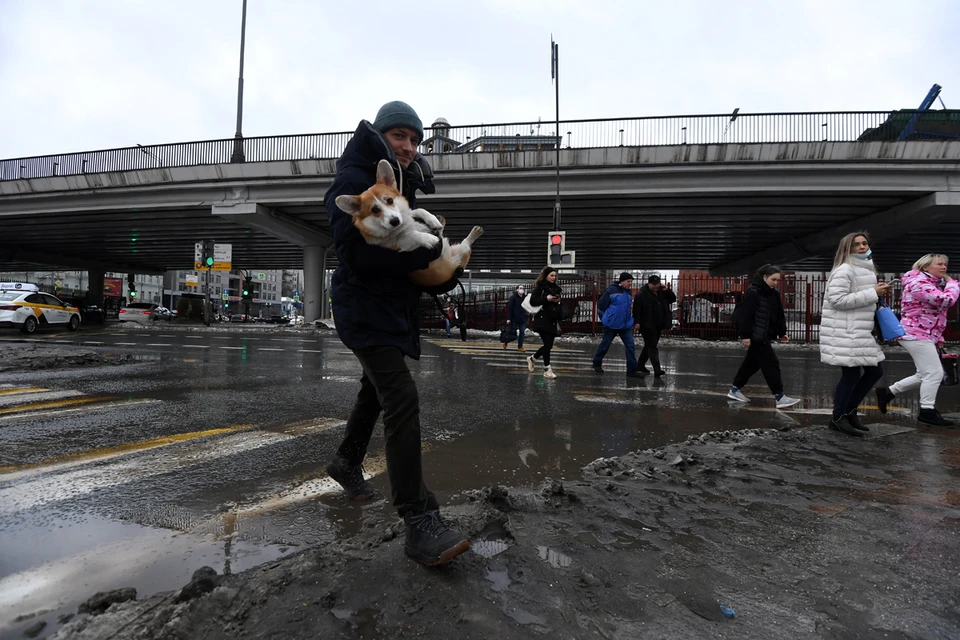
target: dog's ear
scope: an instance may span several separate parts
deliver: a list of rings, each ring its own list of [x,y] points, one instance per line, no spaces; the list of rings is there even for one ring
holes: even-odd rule
[[[396,189],[396,179],[392,165],[386,160],[380,160],[377,167],[377,184]]]
[[[355,216],[360,212],[361,206],[361,198],[358,196],[341,195],[336,198],[336,206],[346,213]]]

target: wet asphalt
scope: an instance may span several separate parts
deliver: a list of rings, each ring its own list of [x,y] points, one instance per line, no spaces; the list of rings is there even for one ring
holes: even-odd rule
[[[232,331],[228,326],[206,331],[111,325],[100,331],[40,334],[35,338],[48,345],[81,345],[112,357],[133,359],[127,365],[0,374],[0,637],[21,635],[15,617],[41,610],[74,611],[77,603],[97,591],[132,585],[143,596],[184,585],[199,566],[208,565],[223,573],[242,571],[295,551],[359,532],[363,509],[391,510],[387,499],[359,507],[344,500],[323,469],[339,443],[344,421],[359,387],[360,366],[333,331],[306,329]],[[817,351],[784,348],[779,351],[787,393],[805,400],[788,411],[774,411],[772,397],[758,374],[744,391],[754,401],[747,405],[732,404],[724,397],[744,351],[734,348],[662,347],[666,378],[626,379],[622,346],[614,344],[599,375],[589,366],[596,340],[560,338],[553,354],[558,380],[544,380],[541,367],[529,374],[524,358],[540,345],[531,338],[526,355],[503,348],[492,337],[471,336],[466,343],[444,334],[423,335],[423,358],[409,363],[420,390],[426,482],[443,503],[458,501],[460,492],[492,483],[519,485],[550,478],[577,478],[587,462],[678,441],[705,431],[812,425],[826,421],[838,372],[820,364]],[[375,432],[365,467],[380,497],[387,494],[382,431]],[[907,354],[889,349],[886,384],[913,372]],[[917,398],[902,398],[883,421],[911,423]],[[960,410],[958,387],[940,389],[939,406],[944,414]],[[868,421],[878,420],[871,395],[865,403]]]

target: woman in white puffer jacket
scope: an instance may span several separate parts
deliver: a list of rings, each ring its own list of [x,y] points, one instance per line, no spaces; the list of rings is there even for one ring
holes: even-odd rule
[[[891,285],[878,282],[866,231],[847,234],[840,242],[828,280],[823,302],[820,332],[820,345],[821,361],[826,364],[841,367],[842,375],[836,387],[834,408],[829,427],[852,436],[860,436],[869,429],[861,424],[856,412],[861,402],[883,375],[880,362],[884,360],[882,349],[872,334],[878,299],[890,291]]]

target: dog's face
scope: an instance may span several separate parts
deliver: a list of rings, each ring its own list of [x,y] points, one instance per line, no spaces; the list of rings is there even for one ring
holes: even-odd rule
[[[397,189],[393,169],[387,160],[381,160],[377,166],[377,183],[358,196],[337,196],[336,203],[340,209],[354,217],[354,225],[365,235],[380,237],[390,234],[404,224],[402,212],[410,208],[407,202]]]

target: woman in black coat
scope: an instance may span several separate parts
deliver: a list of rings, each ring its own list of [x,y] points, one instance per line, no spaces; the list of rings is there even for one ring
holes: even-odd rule
[[[737,306],[734,316],[738,336],[748,351],[734,378],[733,386],[726,396],[734,401],[745,402],[750,401],[741,391],[755,372],[761,371],[775,399],[776,407],[780,409],[795,405],[801,401],[784,395],[779,361],[771,345],[778,340],[784,343],[788,342],[785,315],[778,288],[781,278],[781,269],[769,264],[759,268],[743,299]]]
[[[557,377],[551,368],[550,355],[555,338],[560,335],[559,322],[561,318],[560,302],[561,294],[561,288],[556,284],[557,276],[557,270],[551,267],[544,267],[536,281],[534,290],[531,297],[530,304],[534,306],[542,306],[541,310],[535,315],[531,327],[542,339],[543,345],[534,355],[527,358],[529,372],[535,372],[535,360],[542,358],[545,366],[544,378],[553,379]]]

